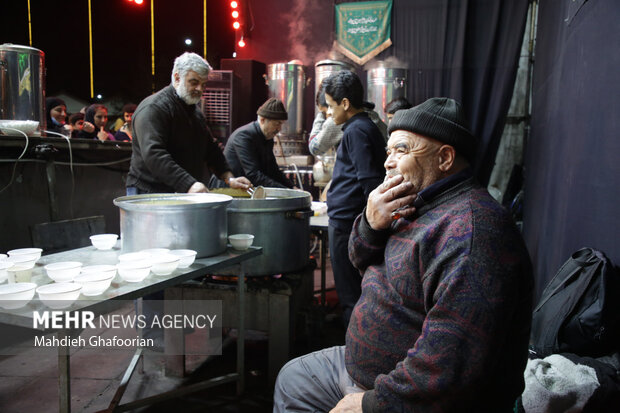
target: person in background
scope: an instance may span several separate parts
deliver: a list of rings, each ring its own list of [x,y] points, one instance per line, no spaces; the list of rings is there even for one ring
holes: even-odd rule
[[[122,109],[124,122],[122,125],[116,132],[114,136],[116,141],[132,141],[132,116],[136,109],[137,105],[133,104],[125,104]]]
[[[274,412],[294,411],[369,412],[512,412],[516,400],[524,388],[524,369],[527,362],[533,288],[532,267],[525,244],[509,213],[474,179],[470,166],[476,152],[476,140],[469,130],[460,104],[450,98],[433,98],[413,108],[398,111],[390,122],[385,181],[371,193],[365,209],[356,219],[349,244],[349,255],[356,268],[363,272],[362,295],[354,310],[347,332],[345,346],[331,347],[293,360],[281,368],[274,391]]]
[[[363,106],[364,111],[368,114],[369,118],[375,123],[384,139],[384,142],[387,143],[388,137],[387,130],[387,126],[380,117],[378,113],[374,110],[375,106],[374,102],[364,101]]]
[[[97,139],[100,141],[107,141],[109,140],[114,141],[115,139],[113,135],[105,129],[108,118],[108,110],[103,104],[92,104],[86,109],[84,121],[93,124],[95,128],[91,133],[84,128],[78,132],[78,138],[87,139]]]
[[[282,102],[274,98],[269,98],[257,111],[257,120],[243,126],[235,130],[228,139],[224,152],[225,157],[233,172],[237,175],[244,175],[256,186],[287,188],[292,188],[293,184],[286,177],[279,168],[273,152],[274,138],[288,118],[286,110]]]
[[[326,101],[329,107],[328,112],[336,125],[342,125],[343,137],[338,148],[332,176],[332,182],[327,194],[328,214],[329,218],[328,231],[330,254],[338,298],[343,311],[343,322],[347,326],[353,308],[359,297],[361,280],[359,272],[351,263],[348,257],[347,246],[353,223],[357,215],[363,210],[370,192],[383,181],[384,175],[383,163],[385,159],[385,142],[377,126],[373,123],[364,109],[363,96],[364,92],[362,84],[358,76],[352,72],[343,70],[324,80]]]
[[[67,109],[64,100],[56,97],[47,97],[45,102],[46,106],[46,121],[47,125],[46,127],[48,131],[65,135],[69,135],[70,133],[66,127]]]
[[[144,193],[171,192],[208,192],[208,188],[203,182],[205,167],[232,188],[247,190],[251,185],[250,181],[243,176],[235,177],[222,152],[215,142],[207,126],[204,116],[198,107],[211,67],[206,60],[194,53],[186,52],[175,59],[170,85],[143,100],[136,109],[132,118],[133,137],[132,142],[132,156],[127,181],[127,195]]]
[[[412,105],[406,98],[402,97],[397,97],[385,105],[384,112],[388,120],[388,124],[392,119],[397,110],[408,109],[412,107]]]
[[[343,134],[341,126],[335,124],[332,117],[327,115],[328,107],[325,98],[325,93],[323,83],[316,94],[316,104],[319,110],[315,118],[309,138],[309,150],[312,155],[316,156],[334,153],[340,143]]]
[[[78,133],[78,132],[82,130],[84,126],[84,114],[79,112],[73,114],[69,116],[69,125],[71,129],[71,133],[70,137],[72,138],[76,138]]]

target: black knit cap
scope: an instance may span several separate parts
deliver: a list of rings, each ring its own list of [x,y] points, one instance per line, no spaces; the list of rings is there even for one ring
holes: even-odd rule
[[[270,98],[257,110],[257,114],[265,118],[276,120],[287,120],[288,116],[285,108],[282,102],[275,98]]]
[[[471,164],[476,154],[477,141],[468,128],[468,123],[460,104],[452,99],[443,97],[429,99],[419,105],[409,109],[397,111],[389,124],[388,131],[389,135],[396,130],[405,130],[431,138],[454,147],[457,153],[462,154]]]

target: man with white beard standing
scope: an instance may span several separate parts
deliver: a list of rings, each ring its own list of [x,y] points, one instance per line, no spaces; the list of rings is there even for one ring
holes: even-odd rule
[[[250,181],[244,177],[234,177],[221,150],[215,142],[206,124],[206,120],[196,104],[200,101],[211,67],[208,62],[195,53],[186,52],[175,59],[172,75],[172,84],[143,100],[138,106],[133,116],[133,150],[127,182],[127,195],[150,193],[185,192],[189,193],[208,192],[208,188],[203,182],[205,163],[211,173],[233,188],[248,189],[251,185]]]

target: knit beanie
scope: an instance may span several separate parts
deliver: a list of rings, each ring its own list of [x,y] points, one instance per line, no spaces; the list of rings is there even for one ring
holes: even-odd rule
[[[275,98],[270,98],[257,110],[257,114],[265,118],[276,120],[287,120],[288,118],[286,110],[282,102]]]
[[[419,105],[409,109],[397,111],[389,124],[388,131],[389,135],[396,130],[405,130],[431,138],[454,147],[457,153],[461,154],[471,163],[476,155],[477,140],[469,130],[467,121],[460,104],[452,99],[443,97],[429,99]]]

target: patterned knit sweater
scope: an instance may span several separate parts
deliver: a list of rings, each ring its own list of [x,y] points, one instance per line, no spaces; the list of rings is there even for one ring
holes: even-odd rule
[[[368,390],[363,397],[363,412],[508,412],[522,391],[530,325],[533,282],[529,257],[521,237],[508,214],[484,189],[467,179],[451,187],[422,206],[413,220],[400,219],[388,230],[381,232],[372,230],[362,214],[356,220],[349,245],[350,259],[363,272],[362,295],[353,312],[346,336],[346,365],[351,378]]]

